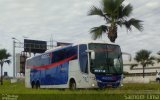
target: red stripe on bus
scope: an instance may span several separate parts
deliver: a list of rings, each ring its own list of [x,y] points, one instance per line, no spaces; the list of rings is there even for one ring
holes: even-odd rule
[[[46,69],[58,66],[58,65],[63,64],[63,63],[68,61],[72,59],[78,55],[74,55],[70,57],[65,59],[58,62],[53,63],[48,65],[40,66],[33,66],[29,68],[31,68],[40,70],[45,69]]]

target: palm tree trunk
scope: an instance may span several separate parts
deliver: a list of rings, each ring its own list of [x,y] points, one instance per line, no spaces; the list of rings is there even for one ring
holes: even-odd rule
[[[143,79],[145,75],[144,68],[146,66],[143,66]]]
[[[1,85],[3,85],[3,67],[1,65]]]
[[[107,34],[108,34],[108,39],[109,37],[110,41],[114,43],[117,37],[117,26],[115,25],[113,25],[109,27],[109,30]]]

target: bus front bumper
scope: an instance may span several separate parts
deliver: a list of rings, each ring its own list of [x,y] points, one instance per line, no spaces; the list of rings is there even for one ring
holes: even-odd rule
[[[110,86],[112,87],[116,87],[120,86],[120,81],[111,82],[107,82],[97,81],[97,83],[98,87],[103,88]]]

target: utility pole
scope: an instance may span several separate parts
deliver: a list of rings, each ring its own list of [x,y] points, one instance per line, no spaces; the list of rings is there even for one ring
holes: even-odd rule
[[[13,36],[12,40],[13,38],[13,78],[15,78],[15,38]]]

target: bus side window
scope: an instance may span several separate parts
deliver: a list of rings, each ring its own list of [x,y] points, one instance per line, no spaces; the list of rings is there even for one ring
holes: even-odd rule
[[[50,64],[50,58],[49,54],[45,54],[45,55],[44,59],[41,55],[41,59],[37,61],[40,63],[42,64],[40,65],[46,65]]]
[[[79,46],[79,60],[80,68],[83,73],[88,73],[88,58],[86,50],[87,50],[87,45],[83,44]]]
[[[52,58],[52,63],[58,62],[65,59],[66,57],[66,50],[59,50],[61,51],[56,51],[52,53],[53,57]]]

